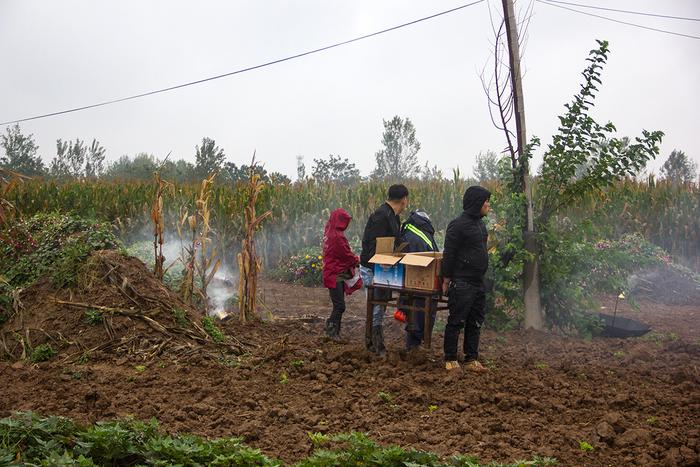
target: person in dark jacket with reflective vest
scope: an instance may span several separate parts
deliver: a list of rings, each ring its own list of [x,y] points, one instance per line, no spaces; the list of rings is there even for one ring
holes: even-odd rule
[[[460,369],[457,359],[457,348],[460,331],[464,328],[464,353],[467,371],[482,372],[488,371],[478,360],[480,332],[485,318],[485,300],[484,277],[488,267],[487,230],[481,218],[488,214],[489,208],[490,191],[480,186],[471,186],[466,191],[463,198],[463,211],[461,215],[449,223],[446,233],[442,264],[443,286],[444,292],[448,294],[448,302],[449,314],[444,337],[444,356],[447,370]]]
[[[401,243],[406,243],[407,247],[403,251],[407,253],[438,251],[437,244],[434,238],[435,230],[431,222],[428,214],[423,211],[418,210],[411,213],[409,217],[402,227]],[[418,311],[413,314],[413,322],[408,322],[406,328],[406,349],[410,350],[418,346],[423,342],[424,332],[425,313],[422,311]],[[403,304],[411,304],[416,307],[423,307],[425,303],[425,299],[417,298],[412,301],[402,300]],[[434,320],[435,315],[433,311],[430,318]]]
[[[375,255],[377,238],[386,237],[394,237],[396,246],[399,240],[401,224],[399,216],[407,207],[409,192],[405,186],[398,184],[389,187],[387,199],[367,220],[362,240],[362,249],[360,257],[360,271],[364,285],[370,285],[373,280],[373,270],[369,260]],[[379,355],[385,355],[386,351],[383,336],[383,319],[386,306],[374,305],[373,310],[373,323],[370,341],[365,342],[367,349]],[[378,300],[387,298],[386,291],[374,289],[374,298]]]

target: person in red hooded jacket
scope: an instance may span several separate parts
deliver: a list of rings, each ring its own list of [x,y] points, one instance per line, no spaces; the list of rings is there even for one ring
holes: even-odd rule
[[[352,218],[345,210],[338,208],[332,212],[325,228],[323,246],[323,279],[324,285],[329,291],[333,307],[330,317],[326,322],[325,332],[327,336],[333,340],[339,341],[342,315],[345,310],[345,294],[349,294],[361,287],[362,283],[355,271],[359,264],[359,257],[352,252],[349,243],[344,234]]]

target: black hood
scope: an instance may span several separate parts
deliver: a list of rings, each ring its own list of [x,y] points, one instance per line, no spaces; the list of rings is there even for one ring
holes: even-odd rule
[[[481,217],[480,211],[485,201],[490,198],[491,194],[488,190],[480,186],[470,186],[465,192],[463,199],[463,208],[466,213],[472,216]]]
[[[417,212],[413,211],[408,218],[407,222],[413,225],[422,231],[431,234],[429,235],[434,235],[435,231],[433,226],[430,220],[418,214]]]

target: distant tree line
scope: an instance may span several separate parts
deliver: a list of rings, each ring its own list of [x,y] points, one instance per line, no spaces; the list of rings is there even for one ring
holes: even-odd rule
[[[151,154],[141,153],[132,156],[124,155],[109,164],[105,162],[106,150],[95,138],[89,144],[79,139],[65,141],[57,139],[55,154],[48,165],[43,162],[32,134],[23,134],[18,124],[6,128],[5,134],[0,135],[0,145],[5,153],[0,158],[0,167],[29,176],[40,176],[62,180],[78,179],[133,180],[151,180],[155,171],[160,170],[163,178],[178,183],[198,181],[216,171],[218,183],[235,183],[249,178],[251,167],[245,164],[238,165],[228,159],[224,151],[213,139],[206,137],[195,148],[195,163],[182,160],[160,159]],[[431,166],[427,161],[421,166],[418,157],[421,145],[416,136],[416,129],[410,119],[396,116],[383,122],[384,129],[381,142],[381,149],[375,153],[376,166],[368,177],[362,177],[356,165],[347,158],[335,154],[313,159],[313,164],[308,174],[303,156],[297,156],[297,179],[350,185],[366,179],[393,181],[444,179],[443,172],[435,165]],[[661,168],[661,178],[677,183],[694,182],[697,177],[697,165],[682,151],[674,150]],[[477,155],[473,168],[474,179],[479,182],[499,179],[501,157],[492,150]],[[264,181],[274,183],[292,183],[288,176],[277,172],[269,172],[262,166],[256,165],[254,169]],[[454,170],[453,177],[459,177],[459,170]]]

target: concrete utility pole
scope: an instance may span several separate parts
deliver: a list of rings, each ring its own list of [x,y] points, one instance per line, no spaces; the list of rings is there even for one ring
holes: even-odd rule
[[[522,168],[521,177],[521,186],[524,192],[526,200],[526,227],[523,233],[525,249],[534,255],[534,260],[525,262],[523,273],[523,280],[525,315],[525,327],[540,330],[544,328],[544,320],[540,298],[539,273],[539,250],[535,236],[534,218],[529,173],[529,163],[524,157],[524,153],[527,142],[525,121],[524,104],[520,66],[519,40],[513,0],[502,0],[509,53],[509,60],[513,98],[514,111],[516,122],[517,150],[519,164]]]

